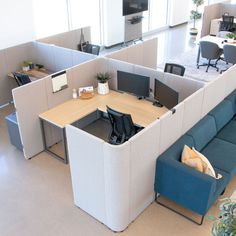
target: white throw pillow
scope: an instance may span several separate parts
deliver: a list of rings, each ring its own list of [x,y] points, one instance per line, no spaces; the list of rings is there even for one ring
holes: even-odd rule
[[[201,159],[204,164],[205,162],[205,167],[203,172],[206,174],[207,174],[217,179],[223,178],[222,177],[222,175],[218,174],[216,174],[214,169],[208,159],[202,154],[196,150],[195,149],[193,146],[192,149]]]

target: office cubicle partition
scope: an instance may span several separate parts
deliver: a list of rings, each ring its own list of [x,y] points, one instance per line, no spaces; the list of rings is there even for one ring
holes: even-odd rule
[[[130,63],[137,65],[140,65],[149,68],[156,69],[157,67],[157,48],[158,40],[157,38],[153,38],[142,42],[143,43],[138,43],[121,49],[119,50],[106,55],[109,59],[110,58]]]
[[[76,205],[115,231],[123,231],[154,199],[154,193],[153,189],[156,158],[162,153],[190,128],[194,125],[208,112],[236,88],[236,80],[234,75],[236,72],[236,65],[227,71],[212,82],[199,89],[180,103],[174,108],[176,112],[169,111],[122,145],[117,146],[111,145],[96,137],[70,125],[66,126],[67,137],[71,171],[74,199]],[[89,148],[94,145],[94,149]]]
[[[223,2],[212,4],[209,5],[204,7],[204,11],[202,20],[202,24],[201,37],[205,36],[210,34],[211,22],[212,20],[221,18],[224,13],[229,13],[229,15],[231,15],[236,16],[236,4],[234,4],[229,1],[225,1]]]
[[[39,39],[36,41],[48,44],[52,44],[61,47],[76,50],[78,49],[77,46],[80,43],[81,39],[81,30],[82,30],[84,37],[84,41],[87,42],[91,42],[91,31],[90,27],[83,27],[85,28],[81,28],[69,31],[54,35],[44,38]]]

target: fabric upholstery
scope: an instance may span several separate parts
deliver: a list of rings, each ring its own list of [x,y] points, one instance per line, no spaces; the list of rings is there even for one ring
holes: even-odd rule
[[[233,144],[223,140],[216,138],[214,138],[207,146],[207,147],[202,150],[202,153],[206,156],[213,166],[226,172],[230,174],[231,178],[236,172],[236,145]]]
[[[216,128],[215,119],[211,116],[207,115],[202,119],[192,128],[186,133],[194,138],[194,147],[197,149],[195,150],[201,151],[211,140],[217,133]]]
[[[218,133],[216,137],[223,140],[227,141],[236,145],[236,121],[234,120],[231,121]]]
[[[232,118],[234,115],[234,111],[233,106],[231,101],[227,100],[223,100],[220,104],[216,106],[213,110],[209,112],[209,115],[212,115],[215,119],[217,131],[221,130]]]
[[[226,97],[225,100],[228,100],[232,102],[233,107],[235,114],[236,112],[236,90],[234,90],[231,94]]]

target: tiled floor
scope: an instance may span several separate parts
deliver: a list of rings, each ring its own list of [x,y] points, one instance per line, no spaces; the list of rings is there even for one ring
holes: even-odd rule
[[[102,224],[78,208],[73,203],[73,196],[71,183],[69,166],[49,156],[47,153],[43,152],[30,160],[25,160],[22,153],[12,146],[9,142],[4,117],[13,111],[13,106],[8,106],[0,110],[0,201],[1,205],[0,210],[0,235],[5,236],[97,236],[119,235],[136,236],[206,236],[211,235],[210,231],[212,223],[206,219],[201,227],[155,203],[153,203],[123,232],[119,234],[115,234]],[[176,47],[177,38],[182,38],[181,35],[186,33],[186,26],[181,26],[180,30],[176,29],[172,29],[166,33],[162,32],[163,42],[168,41],[166,50],[163,44],[163,53],[166,59],[173,54],[182,52],[192,46],[188,42],[188,35],[181,42],[180,48]],[[224,196],[229,196],[235,188],[236,178],[233,179]],[[216,214],[217,208],[216,203],[211,209],[209,214]],[[171,31],[173,36],[167,36]]]

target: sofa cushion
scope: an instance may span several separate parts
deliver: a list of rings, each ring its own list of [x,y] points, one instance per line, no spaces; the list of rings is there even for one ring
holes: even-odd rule
[[[194,147],[199,151],[201,151],[214,137],[217,133],[215,120],[212,116],[207,115],[202,119],[186,133],[191,136],[193,136],[192,137],[194,141]]]
[[[232,118],[233,117],[235,112],[234,111],[233,106],[231,101],[227,100],[223,100],[220,104],[217,105],[214,109],[209,112],[209,115],[212,115],[215,119],[217,131],[221,130]]]
[[[231,94],[226,97],[225,100],[227,100],[231,101],[233,106],[234,112],[235,114],[236,112],[236,90],[234,90]]]
[[[230,121],[217,135],[217,138],[227,141],[236,145],[236,121],[234,120]]]
[[[190,136],[185,134],[180,138],[172,145],[162,154],[158,157],[161,158],[167,158],[174,159],[180,161],[182,151],[185,144],[191,147],[194,145],[193,138]]]
[[[213,166],[226,172],[230,174],[231,178],[236,172],[236,145],[218,138],[214,138],[202,151],[202,153],[206,156]]]

